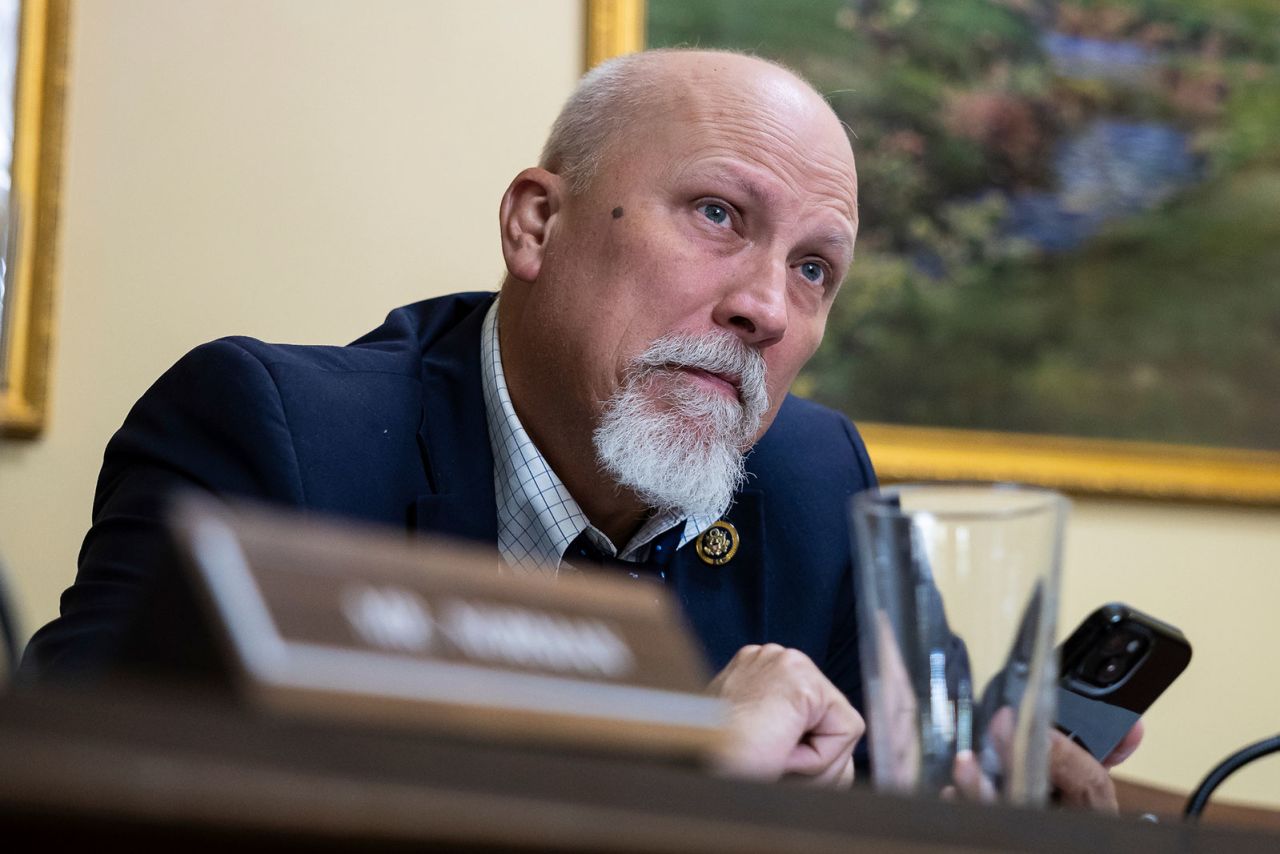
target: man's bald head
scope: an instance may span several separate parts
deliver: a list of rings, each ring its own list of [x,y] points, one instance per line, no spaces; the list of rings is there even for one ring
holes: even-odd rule
[[[509,185],[500,209],[500,230],[508,273],[499,310],[503,364],[513,404],[530,436],[592,521],[618,544],[654,509],[676,510],[686,515],[720,512],[743,477],[743,451],[769,428],[798,372],[818,347],[833,300],[853,258],[857,226],[856,167],[846,131],[826,101],[793,73],[773,63],[736,53],[666,49],[621,57],[588,73],[554,126],[540,166],[524,170]]]
[[[777,93],[790,88],[790,95],[810,98],[830,111],[821,95],[793,71],[773,61],[734,52],[675,48],[644,51],[613,58],[596,66],[584,76],[555,121],[540,158],[540,167],[564,177],[572,194],[585,191],[604,163],[612,146],[632,134],[642,133],[642,123],[663,114],[708,82],[708,67],[713,65],[720,76],[719,85],[733,87],[735,80],[769,80]],[[839,121],[831,111],[833,121]]]

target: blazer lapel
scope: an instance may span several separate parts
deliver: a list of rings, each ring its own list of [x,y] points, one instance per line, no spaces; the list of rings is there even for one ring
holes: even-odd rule
[[[701,639],[713,670],[720,670],[743,645],[761,642],[769,633],[771,618],[766,551],[767,543],[762,510],[763,496],[759,489],[746,489],[738,494],[734,505],[725,517],[739,533],[739,548],[733,559],[717,567],[703,562],[696,553],[696,538],[677,553],[675,580],[676,592],[690,621]]]
[[[422,367],[423,408],[417,439],[432,492],[418,497],[414,515],[414,528],[492,544],[497,540],[496,505],[493,464],[482,391],[480,347],[482,323],[492,301],[486,300],[424,352]]]

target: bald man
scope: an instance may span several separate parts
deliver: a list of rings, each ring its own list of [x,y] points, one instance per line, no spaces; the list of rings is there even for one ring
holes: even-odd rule
[[[844,416],[788,396],[789,386],[821,341],[829,311],[852,261],[858,221],[855,164],[844,128],[824,100],[793,73],[763,60],[720,52],[654,51],[613,60],[588,73],[557,119],[540,165],[517,174],[500,203],[501,246],[507,270],[500,294],[461,294],[392,311],[383,326],[345,348],[295,347],[233,337],[200,347],[180,361],[140,400],[108,447],[76,583],[64,596],[62,615],[33,638],[25,666],[39,672],[63,672],[145,661],[196,667],[214,656],[176,585],[160,522],[166,495],[182,485],[492,543],[517,571],[552,575],[604,566],[666,584],[680,601],[718,674],[711,687],[730,702],[732,739],[722,761],[727,772],[765,780],[794,775],[846,786],[854,776],[854,748],[863,732],[846,506],[850,496],[875,482],[858,432]],[[1055,781],[1072,800],[1114,807],[1109,777],[1082,749],[1055,747]]]

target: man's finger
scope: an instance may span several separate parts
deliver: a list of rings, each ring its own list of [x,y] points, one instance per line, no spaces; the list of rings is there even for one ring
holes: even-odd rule
[[[1104,767],[1110,768],[1120,764],[1132,755],[1138,748],[1143,738],[1145,729],[1143,723],[1139,719],[1120,742],[1103,761]]]
[[[833,690],[825,699],[825,708],[817,722],[810,725],[802,740],[790,753],[784,767],[784,772],[824,776],[831,767],[840,767],[851,758],[852,750],[865,731],[865,724],[861,716],[838,691]]]
[[[1092,755],[1061,733],[1051,732],[1050,763],[1050,781],[1060,794],[1060,802],[1066,805],[1113,813],[1119,812],[1114,784],[1106,770]]]
[[[997,798],[997,792],[992,782],[986,777],[974,752],[970,750],[963,750],[956,753],[952,770],[953,785],[944,788],[944,795],[950,794],[951,799],[958,796],[962,799],[982,803],[994,803]]]
[[[850,788],[854,780],[855,770],[851,754],[840,758],[830,764],[819,773],[813,774],[806,772],[790,772],[783,777],[783,781],[799,783],[808,786],[840,788]]]

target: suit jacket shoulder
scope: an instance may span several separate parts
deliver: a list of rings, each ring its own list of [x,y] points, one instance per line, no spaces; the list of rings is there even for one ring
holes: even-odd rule
[[[177,571],[163,523],[169,500],[175,490],[196,489],[405,527],[421,493],[428,490],[422,441],[424,360],[441,347],[450,348],[447,361],[460,362],[471,349],[478,364],[478,339],[450,340],[469,318],[473,326],[494,295],[477,293],[442,297],[392,311],[380,327],[347,347],[269,344],[250,338],[224,338],[195,348],[164,373],[137,402],[107,446],[94,500],[93,522],[82,547],[76,581],[62,596],[61,616],[35,634],[25,651],[24,670],[44,673],[97,668],[142,650],[123,651],[126,628],[135,612],[171,610],[190,616],[187,604],[168,609]],[[172,638],[152,637],[156,651],[173,646],[176,661],[189,631],[175,618]]]

